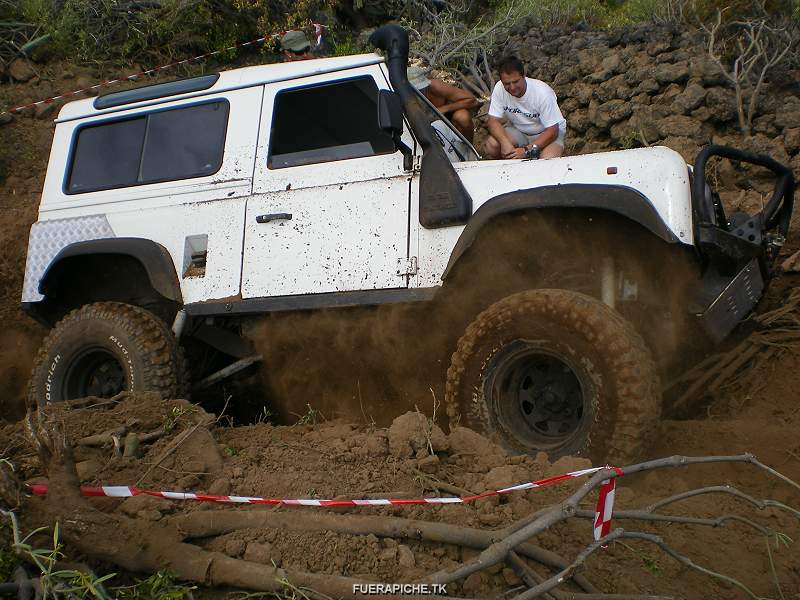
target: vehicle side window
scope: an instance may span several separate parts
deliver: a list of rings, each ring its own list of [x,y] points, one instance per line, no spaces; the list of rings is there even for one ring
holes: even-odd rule
[[[127,119],[91,125],[80,129],[75,142],[66,193],[73,194],[160,182],[178,180],[210,175],[218,171],[222,164],[229,109],[227,100],[155,112]]]
[[[370,156],[395,152],[396,148],[390,136],[378,128],[377,117],[377,101],[378,89],[373,79],[367,76],[296,89],[282,91],[276,95],[273,117],[268,166],[273,169]]]

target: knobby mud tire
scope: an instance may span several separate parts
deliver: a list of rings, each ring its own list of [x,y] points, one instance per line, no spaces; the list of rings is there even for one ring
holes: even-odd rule
[[[124,391],[154,391],[166,398],[186,398],[188,394],[188,376],[183,350],[166,324],[152,313],[142,308],[118,302],[101,302],[84,306],[71,312],[55,325],[46,338],[35,359],[28,391],[29,404],[36,405],[65,400],[66,371],[81,352],[91,349],[99,349],[116,359],[125,374]]]
[[[660,382],[652,356],[641,336],[621,315],[593,297],[572,291],[544,289],[513,294],[495,303],[478,315],[458,342],[446,377],[445,404],[451,424],[459,423],[488,435],[509,451],[519,453],[547,452],[551,460],[566,455],[586,456],[595,461],[626,464],[641,458],[653,436],[661,411]],[[584,393],[583,408],[584,417],[574,439],[567,440],[559,447],[540,448],[510,431],[516,426],[506,426],[498,420],[495,407],[498,401],[486,397],[486,381],[490,381],[493,358],[505,348],[520,340],[539,346],[546,352],[552,351],[563,356],[576,367],[591,393]]]

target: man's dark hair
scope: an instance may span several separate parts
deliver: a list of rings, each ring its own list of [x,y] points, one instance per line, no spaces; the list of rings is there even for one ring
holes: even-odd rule
[[[508,74],[517,72],[523,75],[525,74],[523,62],[518,57],[511,55],[500,58],[498,65],[498,69],[499,73],[504,73]]]

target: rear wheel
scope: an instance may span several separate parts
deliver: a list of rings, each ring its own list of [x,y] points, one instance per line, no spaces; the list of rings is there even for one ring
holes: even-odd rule
[[[156,391],[167,397],[185,397],[185,372],[182,351],[166,324],[150,312],[138,307],[116,302],[104,302],[87,305],[71,312],[55,326],[47,337],[35,360],[29,388],[29,400],[36,404],[69,400],[89,396],[108,398],[124,391]]]
[[[654,362],[643,340],[626,320],[600,301],[581,293],[563,290],[536,290],[514,294],[495,303],[476,318],[459,341],[447,375],[445,401],[451,420],[460,418],[466,426],[488,434],[510,451],[528,453],[545,452],[552,458],[567,455],[584,455],[603,462],[625,462],[635,460],[641,456],[660,415],[659,383]]]

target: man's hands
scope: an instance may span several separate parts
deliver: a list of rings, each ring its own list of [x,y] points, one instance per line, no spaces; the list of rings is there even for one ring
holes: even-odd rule
[[[538,146],[535,152],[533,151],[531,146],[517,147],[516,148],[512,146],[511,152],[503,153],[503,158],[510,159],[538,159],[539,155]]]
[[[501,140],[500,145],[500,152],[502,157],[507,159],[520,158],[524,158],[525,148],[516,148],[508,138]]]

